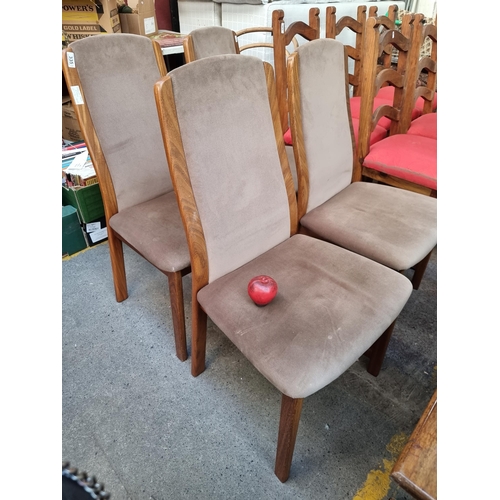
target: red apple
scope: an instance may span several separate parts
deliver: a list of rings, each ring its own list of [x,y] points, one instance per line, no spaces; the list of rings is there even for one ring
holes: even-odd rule
[[[257,306],[264,306],[271,302],[277,294],[278,286],[276,282],[272,277],[265,275],[259,275],[251,279],[248,284],[248,294]]]

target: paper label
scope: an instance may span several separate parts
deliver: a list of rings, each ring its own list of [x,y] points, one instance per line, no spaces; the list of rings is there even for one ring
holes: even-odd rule
[[[72,103],[76,105],[80,105],[84,103],[82,93],[81,95],[80,87],[78,86],[71,86],[71,91],[73,96]]]
[[[87,223],[86,225],[86,229],[87,233],[91,233],[97,231],[101,229],[101,222],[97,221],[99,222]]]
[[[89,234],[90,238],[93,243],[95,243],[104,239],[107,237],[107,227],[103,227],[105,228],[100,229]]]
[[[76,155],[71,163],[68,167],[69,170],[73,171],[77,170],[82,169],[87,161],[88,157],[88,152],[86,148],[83,151]]]
[[[73,68],[75,68],[75,60],[74,53],[72,52],[67,52],[67,59],[68,67]]]
[[[146,18],[144,19],[144,23],[145,35],[147,35],[155,32],[155,20],[154,16],[152,17]]]

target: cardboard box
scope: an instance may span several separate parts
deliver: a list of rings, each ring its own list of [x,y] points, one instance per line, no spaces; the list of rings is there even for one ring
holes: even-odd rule
[[[66,37],[68,42],[94,35],[116,33],[121,32],[120,18],[119,18],[117,0],[62,0],[62,31],[66,33]]]
[[[89,223],[83,223],[83,230],[86,241],[89,248],[97,244],[107,240],[107,231],[106,220],[104,216]]]
[[[68,256],[87,248],[87,244],[81,227],[77,211],[73,206],[62,206],[62,256]]]
[[[62,138],[74,142],[84,140],[84,138],[77,119],[71,100],[70,96],[62,96]]]
[[[126,33],[130,33],[148,36],[158,34],[158,30],[154,0],[128,0],[128,6],[138,13],[127,14],[121,13],[119,14],[122,32]]]
[[[77,209],[80,219],[82,223],[88,223],[96,220],[104,216],[104,208],[101,194],[99,184],[94,184],[89,186],[69,188],[62,185],[62,205],[70,205]]]

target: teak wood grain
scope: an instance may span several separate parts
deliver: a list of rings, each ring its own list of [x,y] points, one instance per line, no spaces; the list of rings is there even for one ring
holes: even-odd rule
[[[433,395],[397,461],[391,473],[391,478],[415,498],[419,500],[437,500],[437,389]]]
[[[320,12],[319,8],[311,8],[309,11],[309,24],[299,21],[291,23],[285,31],[284,25],[284,11],[280,9],[273,11],[272,18],[272,22],[274,53],[274,67],[276,86],[282,131],[283,135],[288,130],[289,126],[288,94],[287,81],[287,60],[288,54],[286,48],[298,34],[309,41],[320,38],[320,20],[319,16]]]

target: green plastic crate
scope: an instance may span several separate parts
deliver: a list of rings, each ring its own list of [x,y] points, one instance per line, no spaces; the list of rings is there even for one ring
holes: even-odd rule
[[[86,223],[94,221],[104,216],[104,208],[101,194],[99,184],[92,184],[94,185],[76,188],[68,188],[62,185],[62,205],[70,205],[77,209],[81,222]]]
[[[80,251],[86,248],[87,244],[81,227],[80,222],[76,208],[69,206],[62,206],[62,256],[71,255]]]

